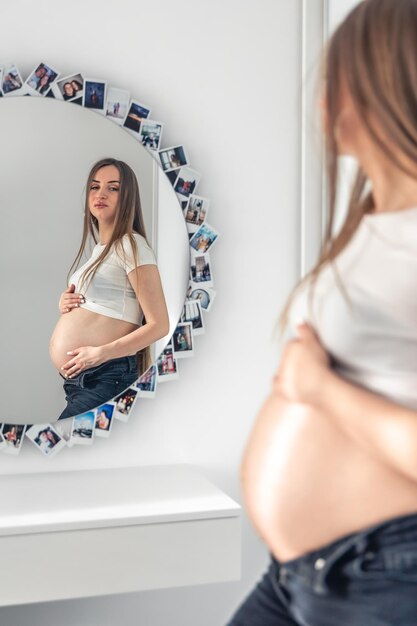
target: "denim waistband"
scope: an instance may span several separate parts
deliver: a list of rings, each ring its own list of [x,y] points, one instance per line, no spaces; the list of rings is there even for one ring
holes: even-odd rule
[[[405,540],[417,540],[417,512],[389,519],[368,527],[360,531],[346,535],[322,547],[304,554],[290,561],[279,562],[273,557],[275,563],[278,569],[279,582],[285,582],[288,576],[294,574],[301,579],[318,594],[326,594],[328,590],[326,579],[334,565],[348,553],[360,554],[369,549],[371,543],[378,548],[394,545],[400,537]]]
[[[115,367],[123,367],[124,373],[128,374],[131,373],[137,373],[137,354],[133,355],[125,356],[109,360],[97,366],[84,370],[77,375],[69,379],[68,379],[59,372],[60,376],[68,383],[73,384],[82,388],[84,387],[84,378],[100,370],[105,370],[112,369]]]

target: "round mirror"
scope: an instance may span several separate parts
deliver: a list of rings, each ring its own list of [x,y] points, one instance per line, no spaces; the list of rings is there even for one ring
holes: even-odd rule
[[[63,380],[51,361],[49,353],[49,342],[60,313],[58,307],[59,296],[67,287],[67,274],[80,246],[83,224],[85,189],[88,173],[95,162],[104,157],[112,157],[125,161],[134,171],[138,180],[147,238],[156,256],[170,320],[170,332],[150,348],[153,362],[164,349],[175,328],[180,317],[189,281],[189,241],[185,223],[176,194],[155,157],[124,129],[104,116],[79,106],[50,98],[28,97],[0,98],[0,128],[3,150],[0,184],[1,227],[0,268],[2,299],[0,340],[1,394],[1,423],[28,424],[54,422],[65,407]]]

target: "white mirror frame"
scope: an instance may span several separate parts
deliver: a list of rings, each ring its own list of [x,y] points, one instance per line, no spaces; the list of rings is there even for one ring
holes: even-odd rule
[[[302,59],[301,128],[301,187],[300,210],[300,255],[299,278],[303,277],[307,272],[317,261],[324,233],[327,215],[326,184],[326,174],[324,160],[324,144],[320,128],[320,121],[316,95],[316,87],[318,83],[321,54],[328,36],[328,20],[329,0],[302,0]]]
[[[206,255],[218,238],[218,234],[205,219],[209,202],[208,198],[196,195],[195,187],[189,197],[178,194],[179,208],[183,213],[189,234],[190,254],[190,281],[184,304],[183,312],[176,328],[168,343],[155,363],[136,381],[115,398],[110,399],[104,404],[78,416],[46,424],[27,425],[0,423],[0,452],[17,455],[27,437],[45,456],[52,457],[64,447],[70,447],[78,443],[93,443],[96,437],[104,434],[96,426],[97,410],[106,405],[113,407],[110,420],[111,428],[103,436],[107,437],[111,434],[114,421],[127,422],[131,411],[138,398],[154,398],[158,382],[173,380],[178,377],[178,358],[193,356],[195,337],[204,332],[203,309],[206,313],[210,309],[216,293],[213,285],[211,266],[209,267],[210,279],[208,288],[204,282],[198,283],[192,281],[192,260],[199,254]],[[163,147],[159,144],[157,150],[145,146],[157,161],[162,170],[168,177],[175,191],[182,167],[165,172],[162,166],[162,152],[179,148],[184,150],[183,146]],[[74,425],[76,419],[92,412],[92,434],[87,440],[74,435]],[[35,443],[36,433],[44,429],[49,429],[58,436],[59,440],[48,450],[42,450],[40,445]],[[186,219],[190,198],[197,204],[203,207],[199,216],[198,226]],[[23,87],[2,97],[47,97],[25,90],[26,82],[23,80]],[[187,331],[190,341],[185,348],[176,339],[180,327]],[[130,394],[132,401],[127,405],[118,400]],[[125,119],[128,115],[131,104],[139,101],[131,97],[128,104]],[[7,437],[11,432],[10,427],[16,428],[16,440],[13,441],[14,435]],[[59,74],[51,84],[63,78]],[[195,171],[197,183],[202,178]],[[128,132],[123,126],[123,121],[119,128]],[[0,79],[4,67],[0,66]],[[105,80],[106,94],[109,86]],[[185,167],[191,167],[187,160]],[[113,123],[111,118],[107,118],[109,123]],[[151,117],[145,120],[152,123]],[[75,104],[69,100],[68,105]],[[187,313],[188,308],[193,312]],[[187,320],[187,315],[192,318]]]

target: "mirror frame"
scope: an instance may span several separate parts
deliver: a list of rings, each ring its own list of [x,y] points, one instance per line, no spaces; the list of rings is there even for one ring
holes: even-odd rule
[[[0,452],[16,455],[20,452],[24,441],[28,438],[44,456],[52,457],[62,449],[81,443],[92,444],[97,436],[108,438],[112,431],[114,421],[127,422],[133,407],[139,398],[154,398],[158,383],[173,380],[178,377],[178,359],[193,356],[195,341],[195,337],[204,332],[203,310],[208,313],[216,294],[212,278],[211,264],[209,267],[209,286],[192,281],[193,260],[200,253],[209,262],[209,251],[218,237],[218,232],[205,220],[210,201],[205,197],[196,195],[195,191],[201,178],[200,174],[191,168],[183,146],[161,147],[159,138],[156,150],[143,143],[169,180],[177,197],[188,230],[190,253],[189,282],[181,316],[174,331],[162,352],[154,363],[131,385],[120,394],[95,408],[76,416],[43,424],[20,424],[0,423]],[[91,80],[78,72],[62,78],[58,73],[50,84],[50,88],[43,96],[37,93],[26,84],[35,70],[32,71],[24,81],[16,65],[0,66],[0,97],[48,97],[49,92],[52,97],[66,101],[58,94],[56,82],[77,74],[82,76],[84,81]],[[42,451],[40,445],[35,442],[36,433],[44,429],[49,429],[58,434],[59,440],[49,451]],[[21,87],[6,94],[2,92],[4,72],[6,68],[15,68],[22,83]],[[112,406],[109,431],[100,431],[96,426],[97,410],[107,405]],[[73,435],[75,420],[84,417],[92,423],[92,436],[84,439]],[[179,167],[165,168],[161,152],[180,150],[185,160]],[[187,196],[177,190],[184,184],[184,169],[195,174],[195,186]],[[198,224],[187,219],[187,212],[190,202],[194,197],[202,208]],[[139,101],[128,94],[126,114],[119,125],[121,129],[140,140],[140,135],[129,131],[124,125],[132,105],[140,105]],[[103,110],[89,109],[107,118],[110,123],[115,123],[106,114],[107,97],[109,86],[105,80],[92,79],[105,85]],[[149,110],[145,122],[161,125],[160,138],[162,135],[163,124],[148,117],[150,113],[149,107],[143,107]],[[185,349],[179,341],[179,336],[183,330],[188,335]],[[81,102],[65,101],[69,104],[85,105],[84,96]],[[121,398],[127,395],[129,399],[122,409]],[[40,66],[55,67],[39,62],[34,69]]]

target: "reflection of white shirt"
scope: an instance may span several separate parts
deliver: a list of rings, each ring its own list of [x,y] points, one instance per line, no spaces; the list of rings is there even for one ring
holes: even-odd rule
[[[399,403],[417,409],[417,207],[400,211],[365,215],[349,243],[334,261],[340,279],[352,303],[352,310],[338,285],[335,273],[330,264],[320,273],[315,287],[311,310],[308,304],[309,283],[296,298],[290,311],[289,323],[292,334],[300,316],[315,328],[322,343],[333,358],[335,371],[355,383],[386,396]]]
[[[98,269],[93,279],[84,285],[81,284],[81,277],[84,270],[91,265],[104,249],[105,244],[98,244],[94,247],[90,259],[82,266],[77,269],[70,278],[69,284],[75,284],[75,292],[82,293],[87,301],[79,306],[100,314],[140,325],[143,317],[136,295],[126,275],[133,270],[136,265],[131,245],[128,236],[124,235],[122,240],[125,259],[122,251],[115,251],[114,245]],[[133,233],[138,249],[138,266],[149,264],[156,264],[155,255],[143,236]]]

